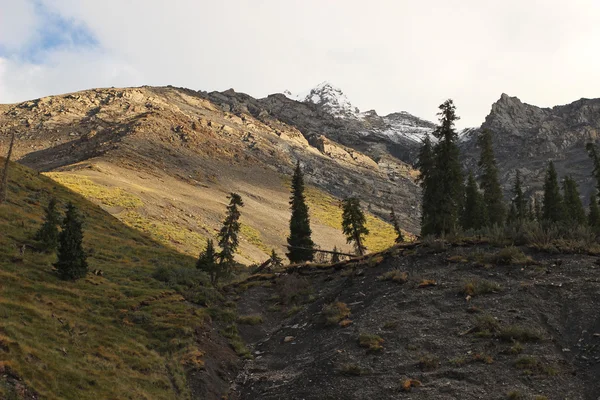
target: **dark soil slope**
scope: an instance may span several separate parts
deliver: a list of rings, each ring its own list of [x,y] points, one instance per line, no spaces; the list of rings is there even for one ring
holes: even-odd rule
[[[436,244],[437,251],[430,247],[391,250],[388,254],[335,268],[299,267],[280,275],[266,275],[236,287],[240,315],[262,315],[262,324],[242,326],[241,333],[251,342],[255,360],[247,362],[237,382],[233,397],[243,399],[507,399],[597,399],[600,394],[600,268],[595,257],[583,255],[549,255],[542,253],[524,254],[517,248],[501,250],[480,246],[461,247],[447,250]]]

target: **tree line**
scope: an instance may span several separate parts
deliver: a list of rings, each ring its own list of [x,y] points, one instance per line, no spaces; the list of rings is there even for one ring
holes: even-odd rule
[[[463,172],[458,145],[458,135],[454,125],[459,118],[452,100],[446,100],[439,108],[439,124],[432,134],[436,140],[434,144],[430,137],[426,136],[420,149],[417,165],[421,173],[418,180],[422,188],[422,209],[421,232],[422,236],[430,235],[437,236],[455,234],[461,231],[477,231],[496,226],[517,225],[527,221],[536,222],[544,227],[555,226],[570,228],[578,226],[588,226],[596,232],[600,234],[600,208],[596,192],[600,190],[600,157],[596,145],[588,144],[586,148],[594,166],[593,174],[596,180],[596,188],[591,196],[589,211],[587,215],[582,203],[578,186],[575,180],[569,176],[564,177],[561,184],[552,160],[548,163],[545,175],[542,197],[528,199],[524,192],[520,171],[516,170],[509,205],[505,203],[498,175],[498,170],[492,144],[492,131],[483,130],[478,139],[480,154],[477,166],[480,170],[479,183],[471,171]]]

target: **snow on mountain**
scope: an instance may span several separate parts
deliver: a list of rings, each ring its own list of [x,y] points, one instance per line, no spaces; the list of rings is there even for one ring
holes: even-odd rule
[[[407,112],[403,111],[398,113],[393,113],[383,117],[382,118],[386,128],[379,130],[378,133],[387,136],[394,141],[397,142],[399,138],[407,138],[416,142],[420,142],[424,139],[426,134],[430,134],[436,128],[435,124],[417,117]]]
[[[321,106],[326,111],[335,117],[342,118],[357,118],[360,112],[358,108],[354,107],[342,90],[334,86],[327,82],[322,82],[308,92],[297,94],[293,94],[289,91],[284,91],[284,94],[289,98],[300,102],[311,103]]]
[[[362,135],[375,135],[384,136],[395,142],[401,142],[407,139],[419,143],[423,140],[426,134],[430,134],[437,126],[431,122],[424,120],[404,111],[381,117],[374,110],[361,113],[358,108],[354,107],[345,94],[338,88],[327,82],[323,82],[308,92],[294,94],[287,90],[282,93],[292,100],[307,103],[312,103],[318,105],[324,110],[335,117],[353,121],[364,126],[364,130],[359,129]]]

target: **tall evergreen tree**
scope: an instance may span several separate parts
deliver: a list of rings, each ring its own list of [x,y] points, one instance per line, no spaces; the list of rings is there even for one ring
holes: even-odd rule
[[[291,263],[296,263],[308,261],[312,261],[314,257],[314,243],[311,238],[312,231],[310,227],[309,211],[304,194],[304,182],[303,173],[298,162],[292,179],[290,205],[291,209],[290,230],[290,234],[287,239],[288,247],[288,252],[286,255]]]
[[[12,154],[15,137],[15,135],[13,132],[11,139],[4,166],[0,180],[0,204],[4,203],[6,200],[8,189],[8,174],[11,156]]]
[[[365,248],[363,244],[363,237],[369,234],[369,230],[366,226],[366,219],[360,205],[359,199],[354,197],[344,199],[342,206],[343,210],[342,217],[342,223],[343,233],[346,235],[348,243],[354,242],[355,247],[359,255],[363,256],[365,252]]]
[[[57,248],[58,244],[59,232],[58,227],[61,223],[60,219],[60,215],[56,207],[57,206],[57,202],[55,198],[51,198],[45,210],[45,214],[44,221],[42,225],[35,235],[35,239],[39,241],[42,249],[46,251],[53,251]]]
[[[478,139],[478,143],[481,149],[480,159],[478,164],[482,171],[480,179],[480,185],[483,192],[484,203],[487,209],[488,220],[490,225],[501,225],[505,223],[506,213],[501,187],[498,178],[498,170],[493,150],[492,139],[492,133],[488,130],[484,130]]]
[[[479,190],[476,181],[471,172],[469,174],[465,191],[465,197],[463,214],[462,219],[462,226],[464,230],[473,229],[480,229],[486,226],[487,220],[485,203],[483,196]]]
[[[515,208],[514,209],[514,216],[515,220],[520,222],[524,221],[528,219],[528,209],[527,200],[525,196],[523,191],[521,178],[519,170],[516,170],[515,179],[512,192],[513,196],[511,204],[511,209]]]
[[[534,209],[533,215],[535,220],[539,223],[543,222],[543,217],[542,204],[539,198],[535,198],[534,202],[533,211]]]
[[[593,143],[589,143],[586,145],[586,149],[593,163],[593,175],[596,180],[596,188],[600,193],[600,157],[597,148]]]
[[[433,148],[429,134],[426,134],[419,152],[417,161],[416,166],[420,173],[420,174],[417,180],[422,184],[425,182],[428,175],[432,170],[434,166],[434,159]]]
[[[66,280],[74,280],[84,277],[87,273],[88,267],[87,260],[87,256],[83,248],[83,234],[81,218],[75,206],[72,203],[68,203],[66,213],[62,225],[62,229],[59,235],[58,248],[57,252],[58,260],[54,265],[57,270],[60,277]]]
[[[244,206],[241,196],[236,193],[232,193],[227,197],[231,200],[227,208],[227,213],[220,231],[218,235],[218,243],[221,250],[218,255],[218,265],[217,280],[230,274],[234,264],[234,256],[238,246],[239,242],[238,234],[241,226],[239,221],[240,215],[239,208]]]
[[[426,168],[423,178],[422,228],[421,229],[422,235],[432,234],[437,235],[445,234],[454,232],[458,225],[463,198],[463,180],[460,159],[460,154],[457,144],[458,136],[454,127],[455,121],[459,119],[456,113],[456,109],[451,99],[440,105],[439,120],[439,125],[432,134],[438,139],[433,149],[432,164]]]
[[[206,272],[209,276],[211,284],[216,286],[218,279],[219,270],[219,266],[217,262],[217,253],[215,249],[213,240],[208,238],[205,250],[200,254],[196,264],[196,267],[200,270]]]
[[[581,200],[577,182],[571,177],[568,176],[564,178],[563,183],[564,212],[566,221],[573,225],[582,225],[586,223],[586,214]]]
[[[400,227],[399,222],[393,208],[393,206],[390,211],[390,219],[392,223],[396,236],[395,243],[401,243],[405,241],[405,239]]]
[[[557,174],[552,161],[550,161],[546,172],[542,209],[542,220],[545,222],[556,223],[564,220],[564,205],[559,186]]]
[[[593,191],[590,198],[590,207],[588,217],[588,224],[597,234],[600,233],[600,208],[598,203],[598,199],[595,191]]]

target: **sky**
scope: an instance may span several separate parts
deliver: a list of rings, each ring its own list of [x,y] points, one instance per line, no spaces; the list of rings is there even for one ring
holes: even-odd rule
[[[374,109],[381,115],[402,110],[435,122],[438,105],[448,98],[454,99],[460,119],[458,127],[479,126],[502,93],[518,97],[524,102],[545,107],[569,103],[578,99],[600,97],[600,0],[369,0],[110,0],[0,0],[0,103],[9,103],[92,88],[150,85],[171,85],[206,91],[234,89],[257,97],[284,91],[305,92],[325,80],[341,88],[355,106],[364,111]]]

